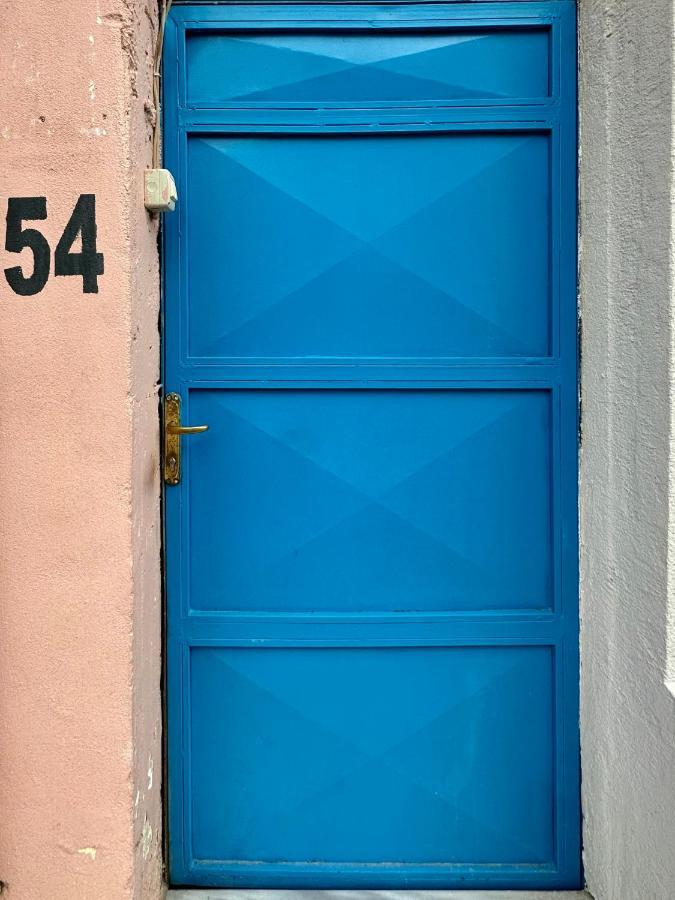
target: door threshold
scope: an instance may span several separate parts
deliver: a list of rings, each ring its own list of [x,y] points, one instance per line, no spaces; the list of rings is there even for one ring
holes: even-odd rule
[[[584,891],[461,891],[354,890],[350,891],[320,890],[202,889],[177,889],[168,891],[167,900],[592,900],[591,895]]]

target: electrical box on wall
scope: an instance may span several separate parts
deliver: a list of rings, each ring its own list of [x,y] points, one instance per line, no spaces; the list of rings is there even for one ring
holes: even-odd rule
[[[149,211],[158,212],[166,212],[175,210],[177,198],[176,186],[172,174],[166,169],[156,168],[145,171],[144,195],[144,205]]]

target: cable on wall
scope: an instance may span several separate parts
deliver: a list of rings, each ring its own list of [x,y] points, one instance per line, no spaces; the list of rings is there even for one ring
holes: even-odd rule
[[[174,210],[178,198],[175,182],[170,172],[166,169],[160,168],[161,94],[161,73],[163,46],[167,19],[173,0],[161,0],[162,4],[153,58],[152,101],[154,115],[152,123],[152,146],[151,151],[152,159],[151,168],[144,171],[144,206],[151,213],[169,212]]]
[[[161,72],[163,45],[167,18],[172,4],[172,0],[163,0],[161,14],[155,47],[153,63],[153,103],[155,112],[152,136],[152,169],[158,169],[160,164],[159,160],[160,152],[159,146],[160,132],[161,79]]]

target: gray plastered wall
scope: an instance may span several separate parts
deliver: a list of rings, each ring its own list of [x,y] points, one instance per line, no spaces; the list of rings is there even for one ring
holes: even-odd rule
[[[580,0],[580,305],[582,318],[581,585],[582,785],[586,879],[598,900],[667,900],[675,896],[675,699],[669,684],[673,676],[672,524],[673,480],[672,402],[673,386],[673,1],[667,0]]]

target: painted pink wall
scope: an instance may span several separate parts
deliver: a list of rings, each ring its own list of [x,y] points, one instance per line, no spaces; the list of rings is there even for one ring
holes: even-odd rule
[[[158,359],[156,226],[142,206],[142,171],[149,161],[148,99],[155,3],[138,0],[51,0],[42,3],[0,0],[0,423],[0,880],[6,882],[8,900],[110,900],[161,896],[161,812],[160,619],[157,398]],[[99,249],[106,259],[97,294],[83,294],[81,277],[52,277],[37,296],[19,297],[9,289],[1,270],[18,262],[31,269],[29,251],[19,257],[4,252],[4,218],[8,196],[47,196],[48,221],[38,224],[53,249],[80,193],[96,194]]]

